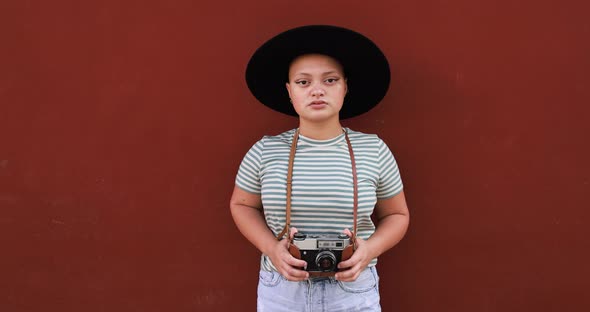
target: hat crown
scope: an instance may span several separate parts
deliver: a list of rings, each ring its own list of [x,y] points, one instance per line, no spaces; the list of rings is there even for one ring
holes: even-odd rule
[[[290,103],[287,91],[284,85],[288,76],[289,65],[297,57],[306,54],[322,54],[332,57],[342,64],[348,80],[348,92],[340,113],[340,118],[344,119],[360,115],[368,111],[379,103],[388,91],[390,80],[390,73],[388,61],[380,49],[367,37],[357,32],[341,27],[329,25],[307,25],[288,30],[277,35],[270,39],[257,49],[250,59],[246,71],[246,82],[253,95],[263,104],[275,110],[288,115],[298,116]]]

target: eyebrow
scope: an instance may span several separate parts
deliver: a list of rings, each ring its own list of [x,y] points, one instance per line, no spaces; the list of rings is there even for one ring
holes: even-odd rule
[[[340,74],[339,75],[341,74],[337,72],[339,71],[335,71],[335,70],[333,71],[328,71],[321,74],[322,75]],[[311,76],[311,74],[304,72],[297,72],[299,73],[294,73],[294,77],[296,75],[300,75]]]

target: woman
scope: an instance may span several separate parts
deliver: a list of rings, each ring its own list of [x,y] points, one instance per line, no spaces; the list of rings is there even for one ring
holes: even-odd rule
[[[396,162],[387,145],[375,135],[366,134],[342,127],[340,120],[360,115],[378,104],[387,91],[390,79],[389,67],[386,58],[376,45],[363,35],[344,28],[322,25],[314,25],[296,28],[277,35],[259,48],[251,58],[246,73],[247,83],[254,96],[265,105],[282,113],[299,116],[299,127],[275,136],[265,136],[253,146],[244,158],[238,172],[230,206],[235,223],[243,235],[262,252],[258,297],[258,311],[380,311],[377,272],[375,266],[378,256],[398,243],[405,234],[410,219]],[[306,270],[307,262],[294,256],[289,252],[290,242],[296,232],[308,234],[347,234],[356,248],[351,257],[338,263],[336,273],[329,277],[314,277]],[[376,227],[371,220],[371,214],[378,220]],[[283,235],[288,228],[288,238]]]

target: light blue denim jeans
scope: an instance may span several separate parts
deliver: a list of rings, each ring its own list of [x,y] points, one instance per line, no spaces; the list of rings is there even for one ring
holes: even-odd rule
[[[300,282],[290,282],[277,272],[260,271],[258,288],[257,311],[262,312],[328,312],[351,311],[381,311],[378,282],[379,278],[375,266],[364,269],[355,282],[344,282],[338,281],[333,278],[315,278]]]

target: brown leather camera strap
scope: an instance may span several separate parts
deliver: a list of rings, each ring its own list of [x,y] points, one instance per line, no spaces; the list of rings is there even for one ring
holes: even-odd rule
[[[277,237],[278,240],[281,240],[285,234],[288,234],[290,227],[291,200],[292,188],[292,181],[294,160],[299,134],[299,128],[294,132],[290,150],[287,178],[286,203],[286,222],[285,226],[281,232]],[[345,137],[348,147],[350,158],[352,171],[353,183],[353,228],[351,240],[354,249],[356,249],[357,218],[358,202],[358,186],[356,164],[352,147],[347,131],[344,131]]]
[[[292,180],[294,160],[296,149],[297,144],[299,136],[299,129],[296,129],[292,140],[289,159],[286,186],[286,221],[285,226],[281,232],[277,237],[278,240],[281,240],[285,234],[289,235],[290,223],[291,200],[292,186]]]

